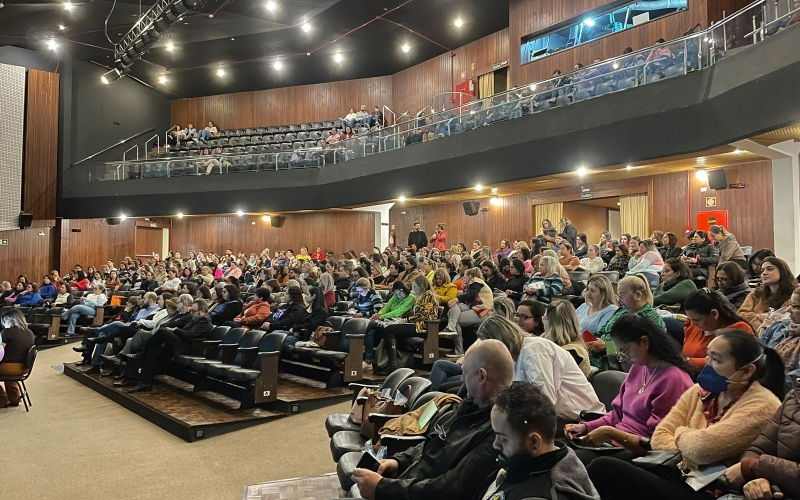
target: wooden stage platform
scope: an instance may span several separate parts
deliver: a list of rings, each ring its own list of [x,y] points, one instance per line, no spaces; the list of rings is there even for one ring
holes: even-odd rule
[[[286,374],[279,375],[277,400],[262,407],[239,410],[239,401],[212,391],[193,392],[193,385],[168,375],[160,375],[150,392],[128,394],[125,389],[113,387],[114,378],[84,373],[85,367],[77,367],[72,363],[64,363],[64,373],[77,381],[114,401],[167,431],[189,442],[231,432],[267,422],[290,415],[312,410],[350,400],[353,393],[346,387],[342,387],[326,390],[324,384]]]

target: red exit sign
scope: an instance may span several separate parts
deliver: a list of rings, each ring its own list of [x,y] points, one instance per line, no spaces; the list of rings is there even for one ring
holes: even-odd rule
[[[729,184],[729,188],[732,189],[743,189],[746,187],[745,183],[731,183],[733,184]]]

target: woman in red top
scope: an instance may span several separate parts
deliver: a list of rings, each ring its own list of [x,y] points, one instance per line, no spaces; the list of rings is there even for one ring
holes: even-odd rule
[[[90,283],[85,274],[81,269],[76,272],[76,279],[70,283],[71,286],[76,288],[81,291],[86,291],[90,285]]]
[[[316,247],[315,251],[311,254],[311,259],[314,260],[321,261],[325,259],[325,254],[322,250],[321,247]]]
[[[739,316],[734,306],[719,291],[709,291],[706,287],[690,294],[686,300],[684,306],[687,317],[684,327],[684,335],[683,354],[692,365],[702,368],[706,365],[707,347],[716,336],[716,331],[722,329],[734,329],[754,333],[749,324]]]
[[[442,252],[446,250],[447,246],[447,235],[445,231],[445,223],[440,223],[436,225],[436,230],[432,236],[429,240],[431,244],[432,248],[435,248]]]

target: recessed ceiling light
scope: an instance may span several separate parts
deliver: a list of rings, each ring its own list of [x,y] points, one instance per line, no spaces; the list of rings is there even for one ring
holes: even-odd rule
[[[283,66],[283,63],[280,61],[275,61],[273,64],[274,69],[277,70],[281,70]]]
[[[171,42],[170,42],[165,46],[166,50],[171,52],[172,51],[175,49],[175,45]]]
[[[592,19],[587,19],[582,23],[588,27],[594,27],[595,25],[595,21]]]
[[[502,203],[499,197],[492,197],[490,200],[490,204],[496,206],[501,204]]]
[[[66,29],[66,26],[62,25],[58,25],[59,30],[62,31]]]
[[[74,6],[71,2],[67,2],[63,4],[64,9],[68,11],[71,11],[74,7]]]
[[[47,41],[47,45],[49,50],[53,51],[57,50],[58,46],[58,44],[55,39],[50,39]]]
[[[582,166],[577,169],[577,174],[582,177],[586,175],[587,171],[586,167]]]
[[[699,164],[705,164],[706,162],[706,157],[698,157],[697,159],[696,157],[696,162]]]
[[[454,25],[458,28],[462,27],[464,23],[463,19],[459,17],[454,21]]]
[[[110,81],[105,75],[102,75],[101,78],[101,82],[106,85],[107,85],[111,82]]]
[[[239,210],[236,212],[239,217],[242,217],[244,214],[245,213],[241,210]]]
[[[127,218],[128,217],[124,214],[121,214],[119,218],[120,218],[121,221],[125,221]]]
[[[334,58],[335,62],[340,63],[344,60],[344,57],[339,53],[338,53],[334,55]]]
[[[158,81],[158,82],[162,84],[166,84],[168,81],[167,77],[162,75],[163,76],[159,76]]]
[[[224,77],[226,73],[224,69],[218,69],[216,73],[218,77]]]
[[[496,195],[498,192],[498,188],[491,188],[491,194]]]
[[[236,39],[233,37],[232,36],[231,41],[234,41]]]
[[[301,27],[302,31],[306,33],[308,33],[310,32],[312,28],[310,24],[308,23],[304,23]]]
[[[627,170],[629,171],[633,169],[633,166],[631,165],[627,165],[626,167],[626,171]]]
[[[398,199],[398,200],[400,203],[404,203],[406,201],[406,197],[401,195]]]
[[[702,182],[706,182],[708,179],[707,171],[704,169],[698,169],[696,172],[696,179]]]
[[[404,44],[402,47],[402,51],[405,53],[408,53],[410,50],[410,46],[408,44]]]
[[[485,187],[481,184],[476,184],[474,187],[475,191],[479,192],[483,190],[484,188]]]
[[[261,217],[262,221],[266,222],[270,222],[270,216],[268,215],[264,215]]]
[[[277,9],[277,5],[274,1],[270,0],[266,2],[265,6],[268,11],[273,12]]]
[[[737,148],[733,151],[734,154],[738,154],[737,155],[742,153],[742,150],[741,150]]]
[[[178,212],[177,215],[178,218],[181,219],[185,216],[184,215],[182,212]]]

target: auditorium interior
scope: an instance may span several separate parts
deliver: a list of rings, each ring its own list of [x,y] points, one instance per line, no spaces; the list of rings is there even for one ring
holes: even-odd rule
[[[0,441],[1,498],[168,499],[527,499],[720,498],[800,498],[800,85],[800,0],[159,0],[152,4],[127,0],[0,0]],[[645,460],[671,451],[677,481]]]

